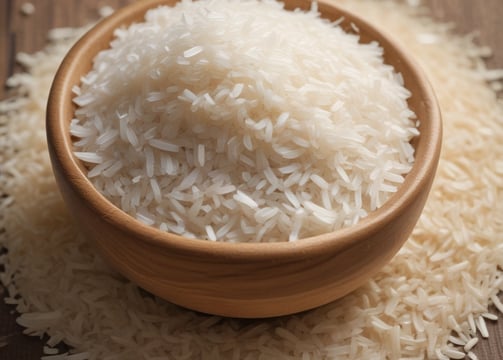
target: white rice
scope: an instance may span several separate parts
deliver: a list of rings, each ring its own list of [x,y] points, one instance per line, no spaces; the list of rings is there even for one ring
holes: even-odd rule
[[[417,57],[429,75],[440,101],[446,133],[438,175],[422,216],[411,237],[396,257],[365,285],[339,301],[304,313],[275,319],[239,320],[201,314],[180,308],[144,293],[109,268],[73,226],[53,178],[45,141],[44,115],[48,89],[57,66],[70,45],[83,30],[65,29],[50,32],[54,42],[39,53],[20,57],[29,72],[8,80],[22,94],[7,103],[0,102],[0,189],[5,196],[0,203],[0,245],[8,250],[0,259],[5,269],[0,278],[7,291],[4,302],[15,305],[26,333],[37,337],[47,333],[47,346],[54,348],[61,340],[71,347],[69,354],[61,354],[59,359],[209,359],[446,359],[448,354],[460,357],[463,352],[472,360],[476,359],[477,345],[466,352],[478,337],[478,345],[486,339],[470,330],[469,319],[494,318],[492,311],[503,311],[503,305],[498,295],[503,288],[503,230],[502,215],[503,153],[503,105],[483,78],[484,65],[480,56],[488,51],[475,46],[472,39],[451,35],[444,24],[437,24],[415,11],[391,1],[339,0],[346,6],[377,24],[382,24]],[[223,236],[238,219],[228,216],[226,225],[213,229],[217,237]],[[433,34],[436,41],[425,44],[418,35],[425,33]],[[173,211],[173,224],[183,224],[183,218]],[[229,185],[220,191],[233,195],[238,190]],[[225,173],[217,173],[214,179],[225,179]],[[260,219],[266,221],[270,214],[266,211]],[[0,339],[1,346],[10,339]]]
[[[36,9],[33,3],[29,2],[23,2],[20,8],[21,13],[26,16],[29,16],[34,14]]]
[[[170,214],[174,211],[184,219],[185,232],[208,239],[207,224],[216,229],[224,224],[224,213],[230,209],[241,218],[227,233],[241,241],[286,241],[319,234],[354,224],[384,203],[403,181],[414,160],[410,140],[418,134],[414,113],[406,106],[409,93],[399,75],[383,63],[382,50],[377,43],[358,44],[358,36],[345,33],[340,28],[320,19],[315,9],[309,12],[289,12],[273,1],[202,0],[196,2],[184,1],[173,7],[162,7],[148,11],[145,21],[117,31],[109,49],[97,55],[92,69],[74,90],[74,101],[79,107],[70,129],[75,138],[75,155],[89,166],[88,175],[100,192],[119,207],[145,223],[142,213],[148,212],[157,227],[164,223],[167,231],[174,222]],[[267,231],[260,231],[254,212],[264,208],[273,208],[280,214],[272,219]],[[182,208],[193,208],[191,217],[181,213],[170,199],[175,191],[183,193]],[[139,201],[126,203],[122,193],[128,193]],[[235,187],[233,193],[221,194],[218,188]],[[247,232],[239,225],[244,221],[256,230]],[[197,197],[191,193],[193,185],[200,190]],[[212,206],[211,212],[200,211],[203,206]],[[221,241],[231,240],[225,236],[215,239]],[[295,220],[300,227],[291,227]],[[214,206],[215,201],[226,206]],[[114,188],[120,183],[121,192]]]

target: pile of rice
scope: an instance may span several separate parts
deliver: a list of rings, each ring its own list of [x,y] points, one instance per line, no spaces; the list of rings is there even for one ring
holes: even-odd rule
[[[173,7],[164,6],[146,12],[145,21],[117,31],[110,49],[100,52],[94,60],[93,68],[75,89],[76,116],[71,126],[77,157],[89,164],[88,176],[99,191],[115,204],[144,223],[184,236],[229,241],[291,241],[352,225],[383,204],[404,180],[414,161],[414,150],[409,141],[418,134],[415,117],[405,101],[410,95],[400,75],[382,61],[383,49],[376,43],[360,44],[358,35],[346,33],[338,26],[320,18],[315,8],[308,12],[283,10],[283,4],[273,1],[202,0],[182,2]]]
[[[53,347],[63,341],[72,348],[68,356],[54,356],[47,359],[253,359],[448,359],[476,358],[473,347],[488,336],[486,322],[495,320],[498,315],[489,313],[490,304],[503,311],[498,294],[503,288],[503,221],[503,162],[503,106],[486,80],[487,76],[495,77],[499,73],[486,70],[480,57],[488,52],[473,45],[471,38],[462,38],[449,33],[446,26],[434,23],[413,9],[389,1],[339,0],[342,4],[382,25],[416,56],[427,72],[439,98],[444,118],[445,139],[437,178],[423,214],[411,237],[396,257],[376,276],[350,295],[326,306],[300,314],[274,319],[245,321],[201,314],[183,309],[146,294],[109,268],[72,225],[53,179],[45,143],[44,112],[48,89],[57,65],[77,34],[66,40],[58,39],[38,54],[19,56],[29,71],[8,81],[25,95],[1,104],[0,179],[1,192],[9,196],[2,199],[0,214],[0,245],[9,251],[0,256],[0,262],[6,268],[0,279],[10,293],[4,300],[15,305],[20,314],[18,321],[29,335],[48,334],[46,354],[58,352]]]

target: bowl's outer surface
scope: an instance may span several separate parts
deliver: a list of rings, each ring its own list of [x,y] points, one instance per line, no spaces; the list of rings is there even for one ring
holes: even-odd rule
[[[362,41],[377,40],[385,50],[385,60],[404,76],[406,87],[414,94],[408,103],[421,121],[419,138],[415,141],[416,153],[416,164],[396,194],[382,207],[353,227],[293,243],[235,244],[186,239],[143,225],[115,207],[96,191],[85,175],[85,167],[72,155],[72,140],[69,133],[69,123],[73,116],[72,86],[80,82],[80,78],[90,70],[93,58],[99,51],[108,47],[115,28],[141,21],[146,10],[161,4],[174,5],[174,0],[146,0],[126,7],[98,24],[75,45],[61,64],[51,90],[47,112],[47,137],[54,173],[64,199],[82,232],[97,245],[107,260],[124,275],[147,290],[174,303],[199,311],[227,316],[242,317],[267,317],[289,314],[320,306],[343,296],[358,287],[391,259],[407,239],[424,207],[434,176],[440,151],[441,137],[441,120],[435,96],[426,78],[404,51],[369,24],[323,0],[318,3],[322,16],[335,21],[344,15],[346,27],[351,20],[359,29]],[[308,9],[310,2],[302,0],[286,0],[286,8],[291,9],[298,7]]]

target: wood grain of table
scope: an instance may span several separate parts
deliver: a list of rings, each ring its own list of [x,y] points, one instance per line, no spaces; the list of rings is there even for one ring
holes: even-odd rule
[[[0,0],[0,84],[4,84],[7,77],[19,70],[15,62],[15,54],[20,51],[31,53],[41,49],[45,43],[48,30],[55,27],[80,26],[98,18],[97,8],[107,5],[116,9],[135,0],[32,0],[31,3],[35,5],[35,14],[23,16],[21,8],[25,1],[17,0]],[[476,31],[478,35],[476,40],[479,44],[491,47],[494,53],[487,61],[489,68],[503,68],[503,0],[486,0],[482,1],[466,0],[423,0],[422,3],[428,7],[434,18],[455,24],[456,31],[463,34]],[[0,348],[0,360],[26,360],[39,359],[42,354],[43,340],[22,335],[22,328],[15,323],[16,315],[13,308],[0,301],[0,337],[7,336],[8,345]],[[503,320],[488,323],[490,339],[479,342],[474,351],[481,360],[503,359]],[[0,99],[7,97],[8,91],[0,85]],[[0,288],[0,298],[5,289]]]

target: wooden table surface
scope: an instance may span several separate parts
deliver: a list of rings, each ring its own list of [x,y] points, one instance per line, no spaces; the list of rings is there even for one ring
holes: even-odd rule
[[[106,4],[116,9],[134,0],[30,0],[35,6],[35,13],[29,16],[23,15],[20,10],[25,1],[19,0],[0,0],[0,84],[4,84],[7,77],[18,69],[14,61],[15,53],[20,51],[33,52],[42,48],[45,42],[47,31],[55,27],[84,25],[97,18],[97,9]],[[466,33],[478,30],[478,43],[490,46],[495,53],[487,62],[490,68],[503,68],[503,0],[486,0],[482,1],[466,0],[424,0],[421,2],[429,7],[433,16],[438,19],[455,23],[458,32]],[[0,349],[0,360],[23,360],[40,359],[43,343],[40,339],[21,335],[22,330],[15,322],[15,315],[12,308],[7,306],[0,300],[0,337],[8,336],[8,345]],[[488,322],[490,337],[487,341],[480,341],[474,351],[481,360],[503,359],[503,320],[494,323]],[[5,88],[0,85],[0,100],[6,96]],[[0,297],[3,290],[0,286]]]

